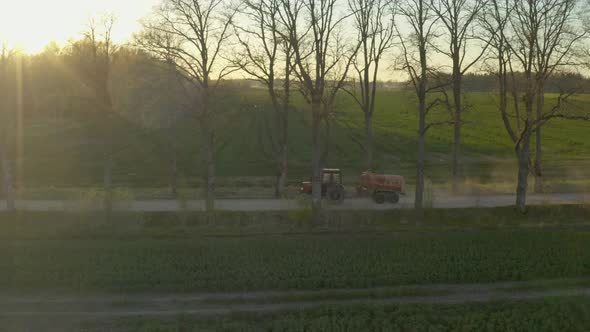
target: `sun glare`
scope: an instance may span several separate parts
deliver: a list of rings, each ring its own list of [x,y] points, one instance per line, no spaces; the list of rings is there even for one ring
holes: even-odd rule
[[[147,14],[159,0],[127,0],[123,1],[111,0],[100,1],[90,0],[60,0],[50,1],[42,0],[24,1],[0,0],[0,39],[12,47],[20,49],[28,53],[38,53],[53,40],[63,46],[70,38],[78,38],[86,26],[89,18],[104,13],[112,13],[118,18],[114,33],[119,42],[124,41],[138,28],[137,20]]]
[[[0,35],[5,42],[28,53],[35,53],[40,51],[52,40],[62,43],[67,39],[67,35],[71,33],[67,24],[65,14],[59,6],[55,6],[53,1],[35,1],[31,2],[19,1],[8,1],[4,0],[2,6],[3,10],[0,13]]]

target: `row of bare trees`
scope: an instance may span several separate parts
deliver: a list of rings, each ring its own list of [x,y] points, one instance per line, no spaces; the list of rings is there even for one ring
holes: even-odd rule
[[[208,211],[214,211],[216,128],[224,78],[234,73],[259,81],[264,86],[272,107],[274,135],[268,135],[276,168],[276,197],[284,197],[289,165],[289,115],[297,96],[303,97],[309,107],[311,122],[312,200],[315,219],[319,221],[321,209],[321,171],[325,153],[326,135],[322,133],[335,115],[335,101],[342,92],[350,96],[364,116],[364,148],[367,170],[375,168],[373,118],[378,95],[377,82],[385,72],[403,73],[416,97],[418,114],[415,207],[423,208],[427,131],[434,126],[453,126],[452,160],[453,189],[456,193],[463,178],[461,143],[464,114],[472,108],[465,96],[463,77],[470,71],[485,70],[497,76],[498,112],[513,143],[518,165],[517,206],[524,212],[529,174],[535,175],[535,190],[543,190],[543,144],[542,127],[553,118],[588,120],[588,113],[578,106],[574,88],[563,89],[557,98],[546,99],[547,82],[555,75],[570,72],[587,63],[588,52],[585,48],[589,30],[584,3],[579,0],[249,0],[236,4],[223,0],[162,0],[161,5],[143,21],[143,28],[136,36],[134,45],[159,60],[159,64],[175,77],[184,91],[182,103],[186,111],[198,120],[202,150],[204,194]],[[79,81],[91,91],[102,113],[101,133],[104,161],[105,210],[111,212],[112,206],[113,136],[112,132],[113,104],[109,83],[113,63],[119,50],[111,38],[114,21],[111,15],[91,22],[83,39],[70,45]],[[7,134],[2,134],[0,147],[6,197],[13,197],[11,163],[7,153]],[[0,78],[6,77],[10,54],[4,46],[0,55]],[[8,114],[6,101],[3,97],[2,114]],[[10,128],[9,121],[2,121],[3,127]]]
[[[463,91],[463,76],[470,71],[486,69],[498,76],[499,113],[513,142],[519,166],[516,205],[525,210],[528,173],[535,175],[535,189],[542,192],[542,126],[552,118],[587,119],[588,115],[577,109],[572,97],[576,91],[565,91],[550,105],[545,98],[546,82],[555,74],[569,71],[577,64],[581,64],[587,33],[583,20],[583,3],[578,0],[350,0],[346,3],[336,0],[249,0],[235,6],[220,0],[165,0],[154,16],[145,21],[144,29],[137,39],[139,45],[167,62],[172,62],[183,78],[198,91],[194,107],[200,118],[204,161],[206,165],[205,190],[209,209],[213,208],[215,132],[211,125],[212,114],[210,110],[219,81],[232,72],[239,71],[265,85],[275,117],[275,129],[279,136],[272,145],[277,168],[276,196],[283,196],[287,177],[289,141],[289,114],[294,93],[300,93],[308,103],[311,115],[312,197],[314,214],[318,219],[321,207],[322,123],[328,125],[336,95],[341,91],[350,94],[364,115],[366,168],[374,168],[373,120],[379,75],[389,68],[383,66],[384,61],[405,72],[416,95],[418,116],[418,139],[415,208],[423,207],[427,131],[434,126],[449,125],[453,127],[452,163],[453,189],[456,193],[463,178],[461,144],[464,113],[470,108]],[[448,116],[431,117],[430,112],[446,109]],[[514,78],[524,75],[524,84]],[[530,152],[534,135],[535,153]]]

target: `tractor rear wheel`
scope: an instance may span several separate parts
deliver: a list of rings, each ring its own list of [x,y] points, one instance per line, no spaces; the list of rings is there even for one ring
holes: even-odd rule
[[[373,195],[373,199],[375,203],[380,204],[381,204],[385,203],[386,199],[386,197],[384,193],[382,192],[375,192]]]
[[[329,188],[328,189],[326,195],[329,200],[333,203],[338,204],[342,203],[344,199],[344,188],[341,186],[333,186]]]

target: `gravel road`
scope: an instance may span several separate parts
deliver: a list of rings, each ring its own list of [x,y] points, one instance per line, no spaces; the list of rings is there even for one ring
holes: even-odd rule
[[[459,196],[437,194],[432,203],[432,207],[437,208],[501,207],[514,205],[515,195],[481,195]],[[297,200],[291,199],[220,199],[215,202],[216,209],[226,211],[280,211],[297,209],[302,207]],[[173,200],[136,200],[134,201],[120,201],[115,203],[115,210],[122,211],[156,212],[185,210],[196,211],[204,210],[204,202],[200,200],[185,201]],[[100,205],[96,203],[83,202],[72,200],[20,200],[16,202],[17,209],[29,211],[55,211],[89,209],[100,209]],[[368,210],[409,209],[413,207],[413,197],[403,196],[398,204],[375,204],[370,198],[349,198],[339,205],[325,204],[328,208],[338,210]],[[528,205],[539,205],[590,204],[590,195],[582,193],[554,193],[550,194],[530,194],[527,199]],[[0,210],[6,210],[6,202],[0,202]]]

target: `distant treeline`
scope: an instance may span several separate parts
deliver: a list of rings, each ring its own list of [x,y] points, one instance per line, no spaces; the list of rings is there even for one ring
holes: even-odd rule
[[[548,93],[573,92],[578,93],[590,93],[590,78],[577,73],[556,73],[550,77],[546,86],[545,91]],[[467,92],[495,92],[498,88],[498,79],[494,74],[467,73],[463,79],[463,89]],[[377,86],[379,90],[401,90],[408,87],[408,82],[390,80],[388,81],[378,81]],[[254,88],[260,88],[265,89],[264,85],[257,81],[251,80],[234,80],[234,84],[245,85]],[[524,78],[522,73],[515,73],[514,81],[518,84],[523,84]],[[450,82],[450,75],[446,73],[439,73],[436,80],[445,80]],[[277,80],[278,84],[282,84],[282,80]]]
[[[581,93],[590,93],[590,79],[580,74],[574,73],[556,73],[555,75],[550,77],[546,86],[545,91],[548,93],[572,92]],[[468,92],[485,92],[496,91],[498,79],[495,75],[489,74],[475,74],[471,73],[465,75],[463,80],[464,86],[464,90]],[[519,72],[514,79],[518,84],[522,84],[524,81],[524,77]]]

